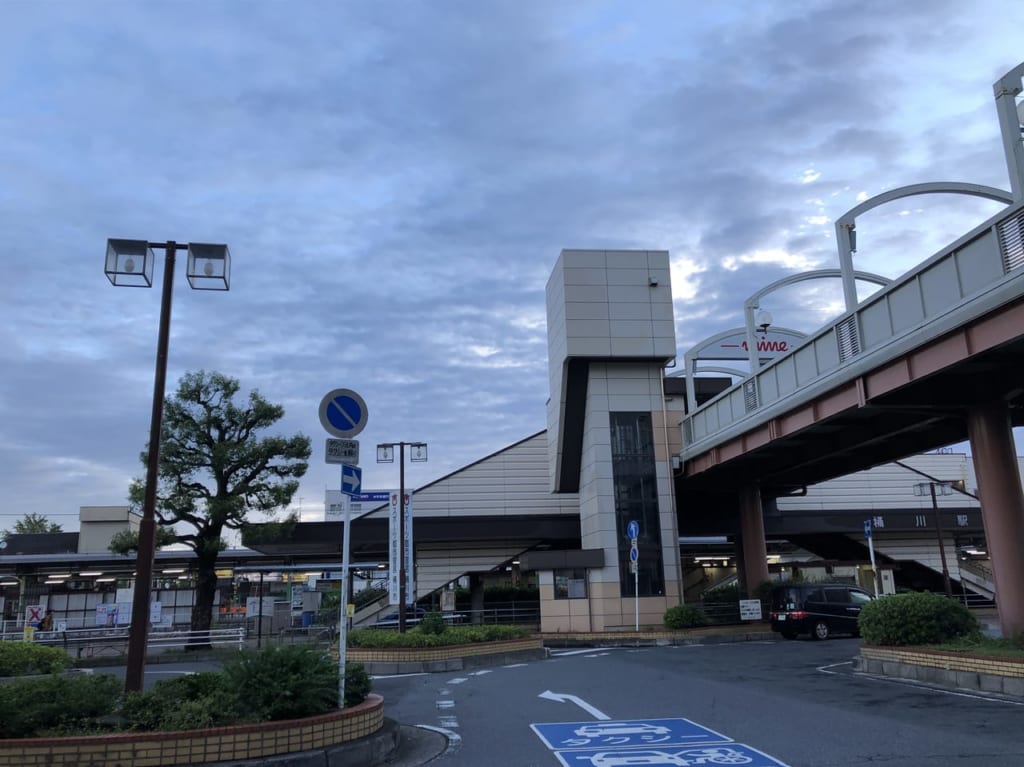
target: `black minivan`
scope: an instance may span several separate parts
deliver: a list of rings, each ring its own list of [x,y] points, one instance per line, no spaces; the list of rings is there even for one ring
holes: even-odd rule
[[[812,639],[825,639],[833,634],[840,633],[858,635],[858,616],[863,606],[872,600],[872,595],[858,587],[842,583],[788,583],[774,585],[771,594],[770,620],[772,629],[787,639],[794,639],[801,634],[809,634]]]

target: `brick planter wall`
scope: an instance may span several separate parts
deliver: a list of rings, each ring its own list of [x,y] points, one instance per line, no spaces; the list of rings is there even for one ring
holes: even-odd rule
[[[167,767],[213,762],[264,758],[283,754],[328,748],[365,737],[380,730],[384,722],[383,697],[371,693],[359,706],[304,719],[174,732],[142,733],[56,738],[37,738],[0,740],[0,767]]]
[[[530,637],[521,639],[423,648],[346,648],[346,660],[361,663],[369,674],[457,671],[467,667],[492,663],[544,657],[545,653],[543,640],[539,637]]]
[[[995,657],[901,647],[862,646],[856,667],[869,673],[905,678],[962,689],[1001,693],[1007,695],[1024,697],[1024,661]]]

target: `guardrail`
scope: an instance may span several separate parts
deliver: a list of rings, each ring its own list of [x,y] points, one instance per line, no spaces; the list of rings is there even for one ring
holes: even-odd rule
[[[1024,294],[1024,266],[1020,233],[1024,224],[1024,208],[1019,204],[1004,210],[867,299],[841,317],[812,334],[793,351],[770,362],[687,415],[682,422],[682,459],[694,458],[829,391],[963,325],[968,320],[985,314]]]
[[[71,629],[64,631],[35,631],[33,637],[34,643],[62,647],[78,657],[120,656],[126,654],[129,632],[127,628],[109,629]],[[190,646],[218,646],[233,645],[243,649],[246,638],[246,631],[244,627],[223,629],[214,629],[203,631],[184,630],[152,631],[147,635],[147,651],[152,652]],[[19,641],[25,639],[24,631],[0,633],[0,641]]]

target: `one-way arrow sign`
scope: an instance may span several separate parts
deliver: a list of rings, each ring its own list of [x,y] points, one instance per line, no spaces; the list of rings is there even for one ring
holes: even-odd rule
[[[361,475],[362,471],[359,467],[347,464],[342,464],[341,485],[341,492],[349,496],[361,493]]]

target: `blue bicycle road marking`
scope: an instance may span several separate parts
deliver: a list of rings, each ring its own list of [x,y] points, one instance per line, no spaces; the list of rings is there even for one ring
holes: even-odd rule
[[[684,718],[665,718],[640,720],[613,720],[561,723],[542,723],[529,725],[551,750],[620,748],[639,747],[684,746],[696,743],[727,743],[732,739]]]
[[[564,767],[628,767],[632,765],[645,765],[649,767],[717,767],[721,765],[732,765],[746,767],[788,767],[784,763],[744,744],[731,743],[725,744],[678,747],[662,747],[643,749],[592,749],[584,751],[556,751],[555,755]]]

